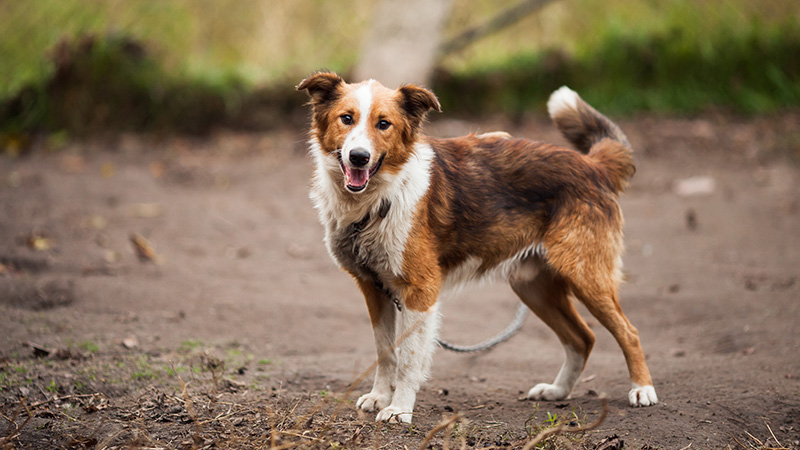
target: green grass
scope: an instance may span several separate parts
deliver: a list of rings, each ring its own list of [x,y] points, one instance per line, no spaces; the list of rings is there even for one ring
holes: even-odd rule
[[[83,342],[78,346],[82,349],[85,350],[91,354],[95,353],[99,351],[99,347],[97,343],[87,340]]]
[[[37,0],[33,2],[0,2],[0,74],[0,99],[16,92],[27,84],[48,78],[55,68],[43,57],[62,39],[72,40],[81,35],[126,35],[142,40],[171,77],[198,78],[211,85],[219,84],[232,77],[245,80],[250,84],[269,84],[325,67],[336,70],[345,70],[355,62],[372,5],[369,0],[356,0],[344,3],[315,0],[299,0],[291,2],[222,0],[201,2],[190,0],[139,0],[132,2],[93,2],[89,8],[84,0]]]
[[[565,84],[579,91],[586,100],[611,113],[624,114],[643,110],[664,113],[693,113],[711,107],[723,107],[747,113],[770,112],[780,108],[800,105],[800,42],[800,23],[789,23],[767,29],[755,27],[748,31],[726,30],[701,43],[677,30],[661,34],[642,37],[624,35],[608,36],[594,50],[583,57],[571,56],[559,51],[553,51],[520,55],[499,65],[461,73],[440,73],[433,85],[445,109],[477,115],[503,112],[518,113],[542,110],[544,102],[553,90]],[[466,97],[463,92],[478,93]]]
[[[183,340],[181,344],[179,351],[184,353],[188,353],[201,347],[204,345],[202,341],[193,339]]]
[[[45,131],[61,139],[108,130],[206,132],[219,124],[252,127],[279,126],[301,107],[302,99],[293,89],[298,80],[320,67],[347,73],[357,61],[375,2],[360,0],[345,3],[305,0],[290,2],[221,0],[213,2],[144,0],[133,2],[98,2],[89,7],[82,0],[38,0],[34,2],[0,2],[0,149],[24,146],[30,132]],[[693,113],[713,106],[749,113],[759,113],[800,105],[800,2],[789,0],[673,0],[632,2],[628,0],[554,0],[539,12],[457,53],[443,56],[433,86],[448,113],[517,115],[540,110],[551,90],[566,83],[609,113],[622,114],[645,110],[663,113]],[[519,0],[461,0],[454,4],[443,36],[453,36],[475,24],[482,23]]]

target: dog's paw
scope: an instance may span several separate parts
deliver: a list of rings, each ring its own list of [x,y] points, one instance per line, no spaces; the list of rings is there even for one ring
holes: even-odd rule
[[[391,403],[391,393],[385,394],[377,393],[373,391],[367,394],[362,395],[356,402],[356,407],[366,411],[377,411],[385,408]]]
[[[629,393],[629,402],[631,406],[636,407],[650,406],[658,403],[658,398],[654,387],[650,385],[641,386],[634,384]]]
[[[569,390],[563,387],[557,385],[544,383],[540,383],[530,389],[527,395],[527,398],[533,400],[539,400],[552,401],[565,399],[569,394]]]
[[[412,419],[412,411],[390,405],[379,412],[376,417],[376,422],[403,423],[411,423]]]

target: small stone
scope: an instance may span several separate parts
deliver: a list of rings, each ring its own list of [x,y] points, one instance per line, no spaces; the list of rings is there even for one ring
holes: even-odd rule
[[[125,338],[121,341],[122,346],[126,348],[127,349],[132,349],[138,347],[139,343],[138,344],[138,339],[134,336],[130,336]]]
[[[697,176],[675,181],[673,185],[673,192],[679,196],[684,197],[706,196],[714,193],[716,188],[716,183],[713,178],[705,176]]]

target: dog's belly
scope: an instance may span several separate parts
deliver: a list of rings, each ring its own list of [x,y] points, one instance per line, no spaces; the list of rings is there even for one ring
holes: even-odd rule
[[[468,257],[460,264],[449,271],[446,275],[442,290],[449,293],[456,291],[470,283],[476,282],[480,283],[511,279],[521,281],[530,280],[536,277],[544,264],[545,248],[540,244],[535,244],[522,249],[511,257],[493,265],[486,267],[483,259],[475,256]]]

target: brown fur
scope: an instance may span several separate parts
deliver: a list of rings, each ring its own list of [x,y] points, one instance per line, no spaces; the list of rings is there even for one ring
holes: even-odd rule
[[[481,261],[478,276],[513,258],[521,258],[541,269],[533,278],[510,279],[513,290],[553,330],[563,344],[587,359],[596,339],[569,299],[574,296],[611,332],[623,350],[632,381],[639,385],[653,385],[635,329],[624,315],[618,301],[618,286],[621,280],[620,258],[623,251],[623,220],[618,197],[635,171],[629,143],[618,127],[579,98],[576,108],[559,109],[552,119],[579,151],[535,141],[513,138],[501,132],[450,139],[425,138],[420,131],[426,112],[441,109],[435,95],[422,88],[407,85],[392,91],[373,82],[370,124],[387,119],[393,126],[387,131],[370,130],[369,138],[382,153],[384,171],[397,174],[413,153],[416,142],[427,142],[435,153],[430,169],[429,187],[413,213],[413,225],[404,246],[402,274],[379,280],[374,271],[350,270],[365,295],[373,326],[378,326],[389,299],[382,286],[392,286],[398,291],[406,309],[425,312],[433,306],[448,275],[472,258]],[[350,94],[364,84],[347,85],[338,75],[323,73],[305,79],[297,88],[309,90],[313,107],[312,132],[324,153],[339,150],[350,129],[338,119],[345,113],[358,118],[358,106]],[[540,245],[543,251],[520,256],[520,251]],[[347,201],[359,202],[359,196]]]

